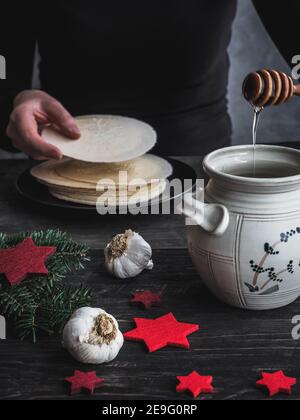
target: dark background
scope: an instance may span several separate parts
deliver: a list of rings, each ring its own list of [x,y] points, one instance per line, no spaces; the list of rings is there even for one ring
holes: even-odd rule
[[[246,103],[241,94],[241,87],[245,75],[251,71],[261,68],[272,68],[283,71],[290,72],[289,67],[281,56],[266,32],[252,5],[251,0],[239,0],[239,8],[238,13],[233,30],[233,35],[230,49],[231,67],[229,91],[230,111],[234,127],[233,143],[238,144],[243,144],[251,142],[251,128],[253,116],[249,110],[249,105]],[[300,100],[297,98],[293,98],[290,103],[280,107],[274,107],[265,111],[261,121],[260,131],[258,137],[258,141],[264,143],[298,141],[300,140]],[[299,45],[299,52],[295,51],[295,55],[299,54],[300,50]]]
[[[230,111],[233,122],[234,129],[233,144],[243,144],[251,142],[251,136],[252,114],[248,104],[244,100],[241,94],[241,88],[244,77],[249,72],[261,68],[273,68],[284,71],[289,72],[289,68],[272,42],[258,18],[250,0],[239,0],[239,5],[238,14],[233,29],[233,35],[230,48],[231,66],[229,92]],[[300,99],[296,98],[283,107],[269,109],[264,113],[260,129],[258,141],[264,143],[277,142],[300,141]],[[0,151],[0,158],[10,157],[10,155]],[[300,47],[299,51],[295,51],[295,55],[300,53]],[[35,76],[35,86],[37,77]]]

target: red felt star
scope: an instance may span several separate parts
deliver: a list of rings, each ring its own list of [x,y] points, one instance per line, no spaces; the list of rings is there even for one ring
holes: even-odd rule
[[[179,323],[171,312],[169,314],[153,320],[152,319],[134,318],[137,328],[124,334],[124,336],[127,340],[136,341],[144,341],[149,351],[150,352],[154,352],[167,346],[175,346],[189,349],[190,345],[187,336],[199,330],[199,326],[195,324]]]
[[[28,274],[38,274],[47,275],[48,271],[45,265],[45,260],[56,252],[56,247],[37,247],[31,237],[28,237],[14,248],[2,249],[0,251],[0,274],[4,274],[9,282],[12,286],[17,284],[24,280]]]
[[[98,378],[95,371],[89,372],[84,372],[76,370],[75,369],[74,376],[66,378],[65,380],[71,384],[71,394],[74,395],[80,393],[83,389],[87,389],[92,394],[93,394],[95,390],[103,385],[104,379],[100,378]]]
[[[270,394],[270,398],[280,393],[284,393],[290,395],[292,394],[292,388],[297,382],[296,378],[287,377],[282,370],[272,374],[268,373],[262,373],[262,379],[257,382],[257,386],[260,388],[267,388]]]
[[[198,374],[198,373],[194,371],[190,375],[186,376],[178,376],[177,378],[180,383],[176,388],[177,392],[181,392],[190,391],[195,399],[201,394],[204,393],[213,393],[214,389],[212,385],[213,380],[213,376],[202,376]]]
[[[137,292],[133,294],[133,299],[132,297],[131,303],[136,304],[141,304],[146,308],[144,309],[149,309],[153,306],[157,305],[161,302],[161,298],[160,294],[154,293],[150,291],[145,291],[141,292]]]

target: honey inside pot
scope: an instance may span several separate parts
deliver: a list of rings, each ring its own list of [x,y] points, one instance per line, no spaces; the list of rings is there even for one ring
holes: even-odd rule
[[[290,165],[283,166],[280,162],[272,162],[264,160],[258,158],[256,161],[256,169],[254,174],[253,171],[252,163],[249,161],[243,164],[237,165],[230,167],[225,168],[224,173],[231,175],[247,178],[264,179],[284,178],[289,177],[300,175],[300,168],[296,166]]]

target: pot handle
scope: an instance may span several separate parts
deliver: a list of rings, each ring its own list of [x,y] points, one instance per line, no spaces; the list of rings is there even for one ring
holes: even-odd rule
[[[200,226],[203,230],[209,234],[216,236],[222,236],[226,231],[229,225],[230,219],[228,210],[225,206],[217,204],[207,204],[203,203],[195,198],[192,194],[186,194],[183,198],[183,202],[178,207],[179,212],[187,217],[187,225],[196,225]]]

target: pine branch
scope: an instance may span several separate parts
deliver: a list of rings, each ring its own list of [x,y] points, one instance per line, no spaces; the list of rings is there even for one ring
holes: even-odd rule
[[[14,247],[28,237],[32,237],[32,238],[37,246],[53,246],[57,248],[56,254],[49,258],[46,264],[49,274],[47,277],[47,281],[52,285],[57,282],[59,282],[70,272],[79,270],[84,268],[84,263],[89,261],[88,254],[88,248],[84,245],[78,244],[66,233],[56,230],[46,230],[48,231],[30,232],[23,232],[10,237],[4,234],[0,234],[0,248],[9,248]],[[36,283],[45,281],[45,277],[29,276],[26,281],[28,287],[35,287]]]
[[[44,321],[49,320],[49,325],[52,329],[61,331],[66,323],[75,311],[76,309],[91,305],[93,300],[91,292],[88,288],[81,286],[79,288],[71,287],[59,287],[55,290],[50,290],[40,307],[39,320]]]
[[[3,233],[0,233],[0,248],[6,248],[7,246],[7,235]]]
[[[15,325],[19,337],[22,341],[31,334],[35,343],[39,330],[51,335],[57,332],[61,332],[65,325],[76,309],[91,305],[92,301],[92,296],[90,290],[82,286],[78,288],[73,287],[59,286],[54,290],[48,289],[44,295],[42,301],[26,308],[18,318]]]
[[[3,237],[2,242],[6,245],[3,247],[13,247],[28,237],[32,238],[37,246],[54,246],[58,248],[63,246],[66,243],[72,242],[72,239],[70,235],[57,229],[53,230],[51,229],[46,231],[32,231],[34,232],[27,231],[16,234],[12,236],[8,236],[3,233],[0,237],[0,247],[1,245],[1,236]]]
[[[0,313],[3,314],[7,319],[12,317],[16,318],[21,316],[29,307],[35,306],[35,300],[31,292],[25,288],[12,288],[8,290],[0,290]]]
[[[27,307],[26,309],[16,321],[15,323],[15,327],[18,335],[21,340],[23,340],[27,337],[31,335],[32,335],[33,342],[36,343],[37,339],[37,322],[36,315],[37,317],[38,304],[35,304],[35,305],[31,307]]]
[[[77,288],[64,286],[62,282],[67,274],[84,268],[85,262],[89,261],[87,247],[76,243],[68,234],[57,230],[49,230],[36,232],[23,232],[10,237],[0,232],[0,248],[7,248],[14,247],[28,237],[32,237],[37,246],[54,246],[58,249],[55,254],[49,258],[46,264],[49,272],[47,276],[31,275],[18,286],[12,287],[4,280],[0,294],[0,312],[8,319],[13,317],[18,335],[22,340],[31,335],[35,343],[39,331],[44,331],[51,334],[62,329],[67,321],[76,309],[90,305],[92,300],[91,290],[81,286]]]

